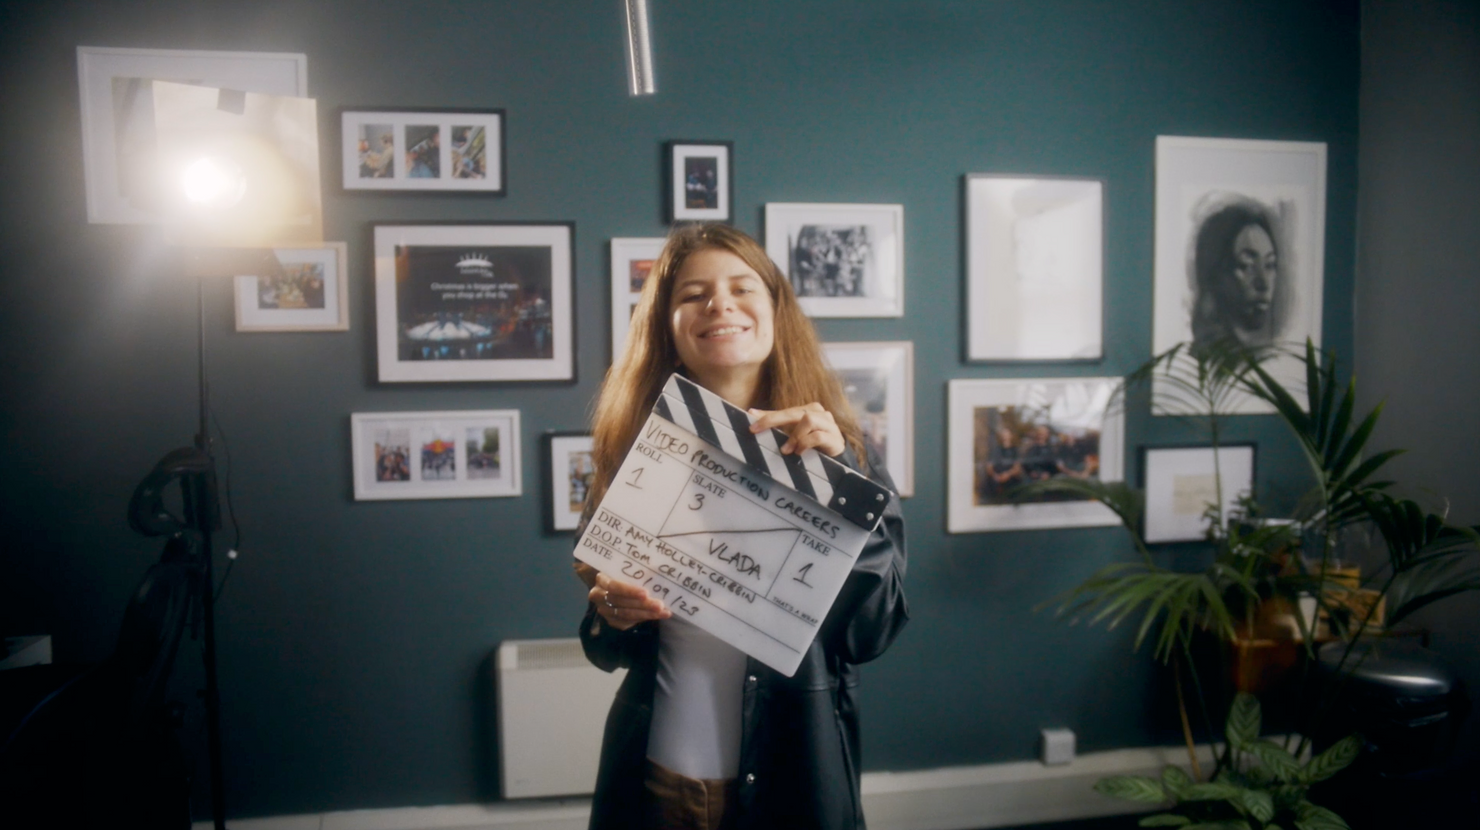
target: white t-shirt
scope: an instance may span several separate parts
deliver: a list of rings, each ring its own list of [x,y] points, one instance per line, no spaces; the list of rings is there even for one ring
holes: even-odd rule
[[[660,621],[656,687],[648,746],[648,758],[674,772],[697,779],[728,779],[738,776],[744,679],[747,655],[692,624],[676,617]]]

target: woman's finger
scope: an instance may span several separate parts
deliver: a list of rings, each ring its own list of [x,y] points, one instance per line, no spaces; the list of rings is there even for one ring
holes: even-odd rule
[[[605,574],[598,574],[595,584],[588,593],[588,600],[611,626],[624,630],[642,622],[671,618],[671,613],[662,602],[650,596],[642,586],[615,579]]]
[[[803,406],[773,411],[751,410],[751,414],[759,416],[751,426],[752,433],[758,433],[771,428],[782,429],[790,438],[781,448],[782,454],[797,453],[813,447],[830,456],[838,456],[847,446],[833,415],[816,402]]]

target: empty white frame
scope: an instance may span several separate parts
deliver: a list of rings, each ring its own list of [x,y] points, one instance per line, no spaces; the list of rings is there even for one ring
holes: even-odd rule
[[[296,53],[276,53],[138,49],[79,46],[77,50],[88,221],[92,223],[149,224],[162,222],[161,212],[151,207],[143,189],[156,152],[151,79],[250,92],[307,97],[307,55]]]
[[[966,177],[966,210],[968,310],[967,360],[980,361],[1035,360],[1092,360],[1102,357],[1103,231],[1103,184],[1100,180],[971,174]]]

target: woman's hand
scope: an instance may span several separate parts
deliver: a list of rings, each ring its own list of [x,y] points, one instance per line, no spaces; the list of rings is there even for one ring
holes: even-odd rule
[[[588,595],[588,599],[595,607],[598,613],[610,627],[623,631],[643,622],[670,618],[672,614],[661,601],[651,597],[642,586],[614,579],[607,575],[598,573]]]
[[[820,403],[813,402],[802,406],[772,411],[749,409],[751,415],[759,416],[749,429],[754,435],[776,427],[787,433],[791,438],[780,448],[783,454],[799,453],[812,447],[832,458],[842,454],[846,447],[846,443],[833,415],[822,407]]]

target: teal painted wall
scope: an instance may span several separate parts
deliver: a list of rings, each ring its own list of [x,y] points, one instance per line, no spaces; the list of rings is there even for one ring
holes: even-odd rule
[[[820,321],[826,340],[914,340],[917,495],[909,500],[911,624],[891,652],[864,670],[865,768],[898,770],[1032,758],[1040,726],[1070,725],[1086,751],[1175,740],[1168,688],[1122,633],[1070,628],[1031,608],[1130,550],[1115,529],[945,535],[945,382],[951,378],[1123,374],[1150,356],[1154,139],[1158,133],[1328,142],[1325,342],[1351,354],[1359,24],[1355,2],[652,2],[658,96],[634,100],[625,94],[620,2],[197,2],[9,4],[0,14],[0,191],[5,203],[0,239],[0,397],[6,473],[0,480],[4,549],[0,609],[4,631],[51,632],[59,661],[98,660],[109,652],[124,602],[158,546],[127,531],[123,512],[132,488],[165,450],[188,443],[193,430],[195,291],[146,229],[85,224],[74,52],[77,45],[305,52],[322,120],[326,237],[350,243],[352,331],[344,334],[237,335],[225,282],[205,285],[212,402],[231,446],[233,501],[246,535],[219,613],[229,812],[239,816],[486,800],[498,792],[486,660],[501,639],[572,636],[584,598],[569,570],[570,538],[541,533],[537,447],[542,428],[578,428],[608,359],[607,240],[661,234],[659,144],[673,138],[719,138],[735,142],[737,225],[757,234],[766,201],[899,202],[906,208],[906,318]],[[574,220],[576,228],[577,383],[380,385],[375,379],[370,223],[410,220]],[[1094,365],[992,366],[961,364],[961,176],[969,171],[1098,176],[1107,180],[1105,360]],[[520,408],[527,494],[520,499],[358,503],[351,500],[348,413],[360,411]],[[507,198],[336,194],[333,110],[344,105],[502,107],[508,111]],[[1298,490],[1299,459],[1272,418],[1242,417],[1230,437],[1260,442],[1260,485],[1284,499]],[[1187,432],[1132,411],[1126,445],[1189,440]]]

